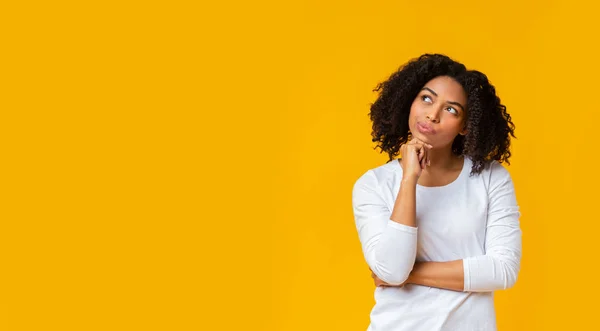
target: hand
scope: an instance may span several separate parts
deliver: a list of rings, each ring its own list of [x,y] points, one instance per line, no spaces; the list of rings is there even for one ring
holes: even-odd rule
[[[369,269],[371,272],[371,276],[374,280],[375,286],[378,287],[401,287],[408,283],[408,279],[403,283],[399,285],[391,285],[385,282],[379,278],[374,273],[371,269]]]
[[[417,138],[414,138],[407,143],[402,145],[400,149],[401,155],[402,153],[401,163],[403,170],[403,177],[414,177],[418,179],[426,166],[430,164],[428,152],[433,146],[422,141]]]

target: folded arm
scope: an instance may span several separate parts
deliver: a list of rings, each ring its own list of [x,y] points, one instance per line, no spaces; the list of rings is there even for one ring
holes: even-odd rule
[[[415,261],[417,248],[417,228],[415,224],[415,197],[416,183],[402,183],[400,190],[393,212],[389,210],[383,199],[375,174],[370,170],[358,179],[354,186],[352,198],[355,221],[365,259],[371,270],[382,280],[391,285],[399,285],[406,281],[413,267]]]
[[[410,283],[459,291],[482,292],[507,289],[513,286],[516,282],[520,267],[522,241],[521,239],[522,233],[519,220],[520,214],[516,199],[512,180],[507,170],[498,163],[494,162],[491,169],[488,192],[489,196],[488,211],[485,242],[485,254],[452,261],[438,262],[416,262],[406,283]]]

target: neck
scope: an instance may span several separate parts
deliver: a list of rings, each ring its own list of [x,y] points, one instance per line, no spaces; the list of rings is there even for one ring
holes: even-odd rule
[[[452,151],[451,146],[444,148],[436,149],[435,147],[430,150],[428,154],[430,162],[430,166],[426,167],[423,171],[430,172],[434,172],[440,170],[444,170],[453,169],[456,165],[460,157],[455,155]]]

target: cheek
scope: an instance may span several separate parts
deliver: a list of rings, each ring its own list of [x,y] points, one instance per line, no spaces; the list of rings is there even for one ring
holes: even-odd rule
[[[420,113],[422,109],[415,103],[414,103],[411,105],[409,118],[410,117],[411,118],[417,117]]]
[[[449,136],[454,136],[459,133],[462,129],[462,121],[459,120],[455,118],[448,118],[445,123],[444,131],[448,133]]]
[[[413,105],[410,110],[409,117],[409,126],[411,130],[414,129],[413,127],[417,120],[416,120],[419,116],[419,109]]]

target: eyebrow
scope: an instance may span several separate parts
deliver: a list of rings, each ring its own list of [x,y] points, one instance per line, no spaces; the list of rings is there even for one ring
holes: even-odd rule
[[[449,104],[455,105],[461,108],[463,112],[465,111],[463,106],[460,103],[452,101],[447,101],[448,105]],[[437,97],[438,96],[436,92],[431,89],[427,87],[423,87],[422,90],[426,90],[433,94],[433,95]]]

